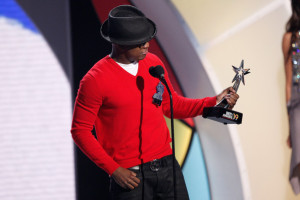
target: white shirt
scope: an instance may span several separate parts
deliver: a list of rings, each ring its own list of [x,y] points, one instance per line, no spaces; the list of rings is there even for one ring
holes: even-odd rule
[[[134,62],[129,64],[125,64],[117,62],[116,63],[129,73],[135,76],[136,76],[136,75],[138,71],[138,62]]]

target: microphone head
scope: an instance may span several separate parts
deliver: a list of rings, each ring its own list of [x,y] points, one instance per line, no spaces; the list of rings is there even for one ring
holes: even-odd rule
[[[164,78],[164,70],[162,66],[158,65],[157,66],[153,67],[155,66],[150,67],[149,70],[150,75],[156,78]]]

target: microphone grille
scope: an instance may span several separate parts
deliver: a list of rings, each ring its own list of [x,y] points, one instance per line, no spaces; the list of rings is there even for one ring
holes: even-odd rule
[[[153,67],[155,66],[150,67],[149,70],[150,75],[157,78],[161,78],[162,75],[164,75],[164,70],[162,66],[158,65],[157,66]]]

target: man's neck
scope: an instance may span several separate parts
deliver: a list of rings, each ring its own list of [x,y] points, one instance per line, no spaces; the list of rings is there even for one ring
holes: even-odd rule
[[[119,63],[126,64],[128,64],[133,63],[131,62],[123,55],[116,55],[112,53],[111,52],[110,56],[113,60]]]
[[[112,47],[112,52],[111,50],[110,56],[113,60],[119,63],[125,64],[129,64],[133,62],[134,61],[130,61],[126,56],[125,51],[119,48],[117,48],[114,44]]]

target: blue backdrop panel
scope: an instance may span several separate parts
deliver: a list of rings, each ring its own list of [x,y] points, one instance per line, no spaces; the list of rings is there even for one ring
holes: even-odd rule
[[[191,200],[210,200],[210,193],[208,180],[205,163],[204,159],[201,145],[198,133],[194,133],[189,151],[189,152],[185,161],[185,164],[183,168],[183,172],[187,186],[187,187],[189,194]]]

